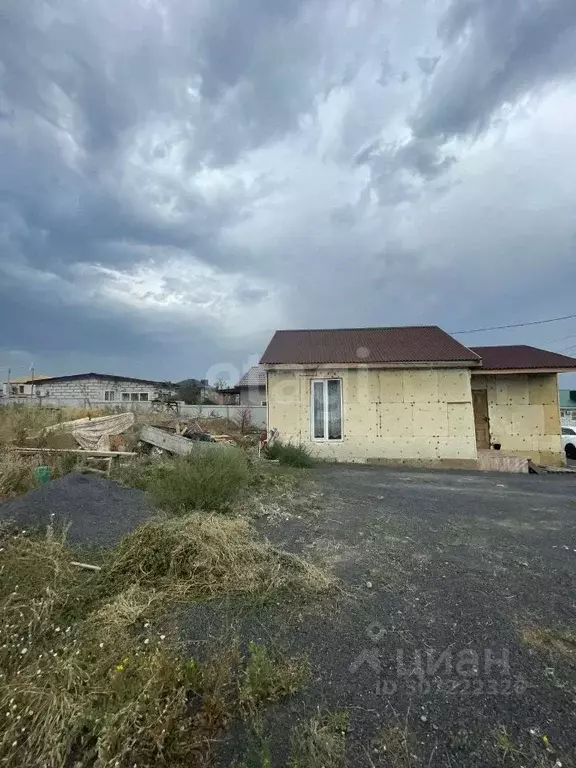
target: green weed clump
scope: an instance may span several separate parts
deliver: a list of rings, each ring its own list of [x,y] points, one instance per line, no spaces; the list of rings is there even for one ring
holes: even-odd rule
[[[284,444],[280,442],[276,442],[266,450],[267,459],[278,460],[280,464],[297,468],[309,468],[315,465],[315,461],[307,447],[302,444],[297,445],[290,443]]]
[[[136,462],[119,471],[117,478],[126,485],[139,488],[147,492],[158,507],[172,514],[181,515],[198,510],[217,511],[227,511],[253,481],[253,475],[248,458],[242,450],[229,446],[217,446],[203,443],[192,455],[187,456]]]
[[[309,676],[309,666],[306,659],[292,659],[284,660],[276,658],[269,654],[266,648],[255,643],[249,643],[250,657],[245,667],[244,678],[240,684],[239,696],[241,704],[249,711],[253,711],[265,701],[274,701],[295,692],[305,683]]]

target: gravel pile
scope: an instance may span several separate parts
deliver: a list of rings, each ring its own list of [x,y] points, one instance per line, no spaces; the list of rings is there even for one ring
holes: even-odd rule
[[[116,483],[101,476],[70,473],[22,496],[0,505],[0,521],[11,521],[23,528],[42,527],[49,523],[52,513],[56,524],[69,524],[68,541],[76,543],[84,543],[100,546],[112,546],[141,523],[155,516],[157,512],[147,500],[143,492],[139,490],[123,488]]]

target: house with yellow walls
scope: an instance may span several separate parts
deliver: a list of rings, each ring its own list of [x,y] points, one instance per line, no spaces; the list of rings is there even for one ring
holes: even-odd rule
[[[281,440],[305,445],[318,457],[334,461],[382,463],[476,468],[484,454],[526,458],[543,465],[562,465],[566,461],[561,444],[557,373],[576,370],[576,359],[528,346],[466,347],[437,326],[317,330],[284,330],[276,332],[261,359],[267,375],[268,430],[277,429]]]

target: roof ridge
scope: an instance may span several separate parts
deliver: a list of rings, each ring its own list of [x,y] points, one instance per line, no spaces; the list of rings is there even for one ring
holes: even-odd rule
[[[327,328],[304,328],[282,329],[277,329],[275,333],[313,332],[337,332],[341,331],[346,332],[352,331],[385,330],[408,329],[425,329],[432,328],[441,330],[444,334],[451,335],[436,324],[429,324],[427,325],[413,325],[391,326],[363,326],[349,327]]]

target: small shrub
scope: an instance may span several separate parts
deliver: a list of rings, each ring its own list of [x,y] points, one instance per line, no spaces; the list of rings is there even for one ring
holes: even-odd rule
[[[203,444],[192,455],[167,459],[135,463],[119,471],[119,479],[128,485],[140,488],[148,492],[155,504],[164,510],[173,514],[182,514],[201,509],[209,511],[226,511],[252,481],[252,474],[247,457],[241,450],[232,447]]]
[[[307,447],[302,444],[296,445],[289,443],[284,444],[280,442],[274,442],[266,451],[266,455],[268,459],[278,460],[279,464],[299,468],[309,468],[315,465],[315,462]]]

